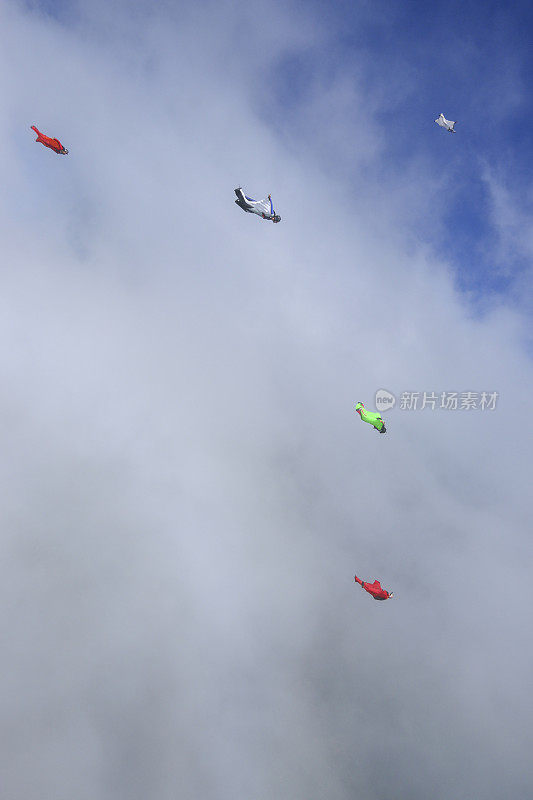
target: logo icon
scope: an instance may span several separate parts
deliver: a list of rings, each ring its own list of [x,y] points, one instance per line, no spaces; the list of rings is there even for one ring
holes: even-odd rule
[[[379,389],[375,395],[375,406],[378,412],[390,410],[396,403],[396,399],[394,395],[390,392],[384,389]]]

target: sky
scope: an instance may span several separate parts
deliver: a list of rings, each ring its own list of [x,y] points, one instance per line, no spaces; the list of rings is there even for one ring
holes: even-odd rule
[[[349,800],[506,798],[533,794],[531,719],[531,459],[528,414],[533,393],[530,84],[533,62],[528,4],[337,2],[283,3],[5,2],[0,6],[1,260],[0,275],[1,477],[2,797],[10,800],[235,799]],[[253,198],[271,194],[283,222],[276,226],[244,213],[232,202],[237,185]],[[381,437],[353,412],[357,400],[372,409],[379,388],[396,395]],[[420,409],[423,393],[476,392],[477,409]],[[354,573],[395,592],[387,603],[376,602],[353,583]],[[31,125],[61,140],[70,153],[63,158],[35,143]],[[441,112],[458,123],[453,137],[433,123]],[[481,392],[498,394],[495,409],[480,409]],[[418,409],[401,408],[404,394],[420,396]]]

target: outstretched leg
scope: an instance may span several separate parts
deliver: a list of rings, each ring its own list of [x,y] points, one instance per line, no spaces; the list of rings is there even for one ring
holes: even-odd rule
[[[244,211],[249,211],[249,206],[245,199],[245,197],[241,188],[240,187],[234,190],[234,191],[238,199],[234,202]]]

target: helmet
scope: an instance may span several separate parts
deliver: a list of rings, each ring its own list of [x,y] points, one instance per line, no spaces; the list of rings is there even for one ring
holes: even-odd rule
[[[275,216],[274,214],[273,221],[275,223],[279,223],[281,220],[281,216],[276,214]]]

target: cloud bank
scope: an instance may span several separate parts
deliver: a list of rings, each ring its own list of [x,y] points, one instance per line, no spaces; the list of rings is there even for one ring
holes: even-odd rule
[[[300,798],[497,798],[531,792],[530,741],[532,647],[528,639],[531,457],[526,428],[533,383],[525,317],[515,306],[491,295],[481,317],[456,288],[455,267],[435,245],[447,202],[429,217],[424,204],[439,197],[426,155],[386,174],[380,166],[390,135],[381,120],[388,93],[371,103],[363,77],[367,53],[355,53],[348,78],[325,68],[301,102],[277,117],[280,65],[299,65],[328,51],[334,32],[296,8],[275,6],[266,15],[233,3],[149,7],[92,3],[90,9],[4,5],[1,48],[3,93],[1,357],[2,380],[2,627],[4,644],[2,794],[10,800],[41,798]],[[377,391],[498,391],[496,411],[391,411],[386,418],[389,434],[380,438],[352,412],[356,400],[371,405]],[[241,184],[253,195],[271,192],[284,222],[275,227],[244,215],[233,203],[232,189]],[[396,592],[390,604],[375,603],[352,585],[354,571]],[[32,142],[31,123],[64,142],[71,154],[61,159]],[[435,148],[452,145],[436,135]]]

